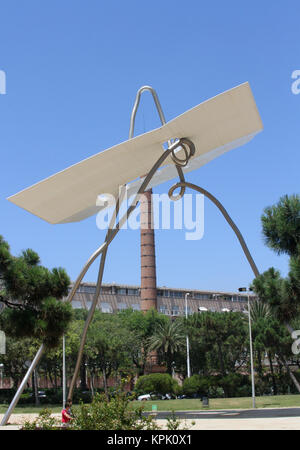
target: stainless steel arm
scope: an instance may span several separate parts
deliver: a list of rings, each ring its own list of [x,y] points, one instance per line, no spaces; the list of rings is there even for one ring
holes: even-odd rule
[[[166,120],[163,111],[157,94],[153,87],[145,85],[147,86],[143,86],[138,90],[135,101],[131,116],[130,124],[129,139],[133,138],[134,134],[135,120],[137,111],[140,101],[141,96],[143,92],[148,91],[151,93],[157,109],[162,125],[166,124]],[[176,167],[179,178],[181,182],[185,181],[183,172],[180,163],[173,157]],[[178,199],[184,196],[185,191],[185,187],[182,187],[177,197]],[[172,141],[168,142],[169,147],[172,145]],[[176,136],[173,137],[176,138]]]
[[[251,267],[255,277],[259,276],[259,271],[253,259],[244,239],[241,233],[236,225],[227,212],[223,205],[211,193],[200,187],[194,184],[186,182],[180,182],[171,187],[169,191],[169,196],[172,200],[176,200],[177,198],[173,196],[175,190],[184,186],[197,191],[201,193],[211,200],[215,204],[222,214],[234,232],[238,239],[240,243],[246,257]]]
[[[138,107],[140,102],[141,94],[146,91],[149,91],[152,95],[162,124],[165,124],[166,122],[164,114],[157,94],[155,90],[150,86],[142,86],[138,91],[136,97],[135,103],[132,111],[130,124],[129,139],[133,138],[134,134],[135,119]]]

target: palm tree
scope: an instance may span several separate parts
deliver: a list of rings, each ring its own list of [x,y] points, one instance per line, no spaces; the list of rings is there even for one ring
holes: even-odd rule
[[[183,326],[182,322],[178,320],[172,321],[170,320],[159,324],[156,328],[153,335],[149,339],[149,351],[157,351],[161,355],[163,360],[166,364],[168,373],[172,375],[172,363],[174,359],[175,354],[184,348],[185,344],[185,335]]]
[[[271,309],[270,308],[268,304],[264,303],[258,299],[256,299],[251,302],[250,314],[252,322],[256,322],[261,319],[266,319],[266,320],[272,317]]]

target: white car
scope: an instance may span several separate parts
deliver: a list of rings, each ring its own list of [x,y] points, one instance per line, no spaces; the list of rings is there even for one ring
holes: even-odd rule
[[[146,394],[138,396],[137,400],[140,401],[144,401],[151,400],[151,394]]]

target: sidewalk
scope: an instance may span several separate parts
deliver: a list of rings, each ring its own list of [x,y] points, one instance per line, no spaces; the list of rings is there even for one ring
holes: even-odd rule
[[[285,418],[243,419],[236,418],[234,419],[213,419],[215,418],[208,419],[182,420],[181,428],[185,428],[189,430],[300,430],[300,417],[283,417]],[[0,428],[0,431],[19,430],[24,420],[28,420],[36,418],[38,414],[28,414],[24,415],[18,414],[13,414],[9,421],[9,425]],[[164,430],[167,429],[167,420],[157,420],[158,425]],[[53,416],[60,417],[60,414],[53,414]],[[2,420],[3,414],[0,416],[0,420]]]
[[[300,417],[287,417],[283,418],[275,418],[253,419],[213,419],[215,418],[207,419],[203,419],[187,420],[182,422],[182,428],[186,428],[189,430],[300,430]],[[166,429],[166,421],[158,420],[159,425],[164,429]]]

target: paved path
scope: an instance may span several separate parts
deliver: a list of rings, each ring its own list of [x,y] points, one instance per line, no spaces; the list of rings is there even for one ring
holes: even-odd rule
[[[300,430],[300,408],[285,408],[271,409],[266,409],[246,410],[188,411],[176,412],[176,416],[182,420],[181,428],[192,430]],[[1,431],[17,430],[21,428],[21,424],[26,420],[32,420],[38,416],[37,414],[13,414],[10,419],[9,425],[0,428]],[[164,419],[171,414],[160,412],[156,416],[157,422],[163,429],[167,429],[167,421]],[[59,419],[60,414],[52,414]],[[0,417],[0,421],[3,417],[3,413]]]
[[[211,410],[203,411],[205,410],[185,411],[176,411],[175,413],[178,418],[183,419],[202,419],[200,420],[209,419],[255,419],[278,418],[283,418],[300,417],[300,408],[296,407],[297,408],[275,408],[253,409],[239,410],[241,409],[233,410]],[[156,418],[161,419],[165,419],[170,416],[170,412],[157,412]]]

